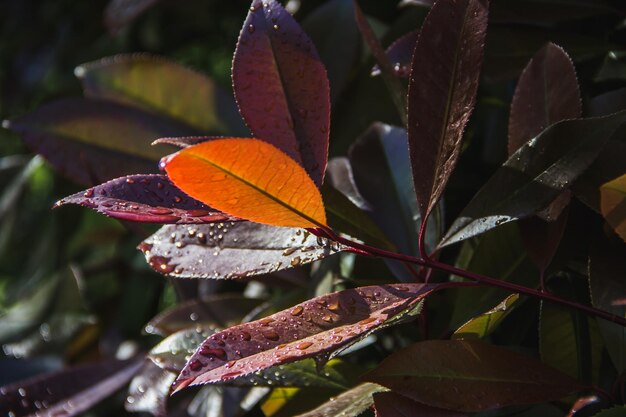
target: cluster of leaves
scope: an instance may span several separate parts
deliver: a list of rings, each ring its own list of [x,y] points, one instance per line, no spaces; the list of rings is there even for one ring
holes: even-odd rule
[[[76,415],[131,381],[125,406],[128,411],[146,411],[155,415],[254,415],[356,416],[374,410],[377,416],[416,415],[625,415],[626,335],[625,303],[626,176],[624,172],[624,92],[606,81],[626,83],[626,71],[613,44],[573,35],[577,27],[596,19],[616,25],[621,11],[597,0],[576,2],[471,0],[407,1],[395,39],[385,51],[376,34],[381,23],[367,18],[356,1],[330,0],[310,13],[302,26],[275,0],[253,0],[240,33],[232,65],[234,100],[208,77],[164,59],[147,55],[122,55],[79,66],[76,71],[86,98],[58,100],[4,123],[63,174],[90,187],[58,201],[57,206],[76,203],[122,221],[132,232],[146,233],[143,223],[166,224],[138,245],[151,268],[167,277],[181,300],[149,321],[144,332],[163,338],[143,356],[138,345],[117,344],[117,358],[5,384],[0,409],[8,415]],[[18,325],[2,334],[4,342],[19,340],[53,306],[40,300],[54,300],[60,312],[38,329],[42,337],[67,340],[95,323],[79,300],[84,270],[73,264],[3,314]],[[579,79],[567,49],[581,66],[599,67],[594,58],[609,53],[596,76]],[[7,355],[32,357],[34,340],[3,345]],[[498,165],[479,174],[463,163],[481,153]],[[361,37],[377,62],[363,62],[363,77],[354,74]],[[17,190],[43,162],[36,156],[14,181]],[[347,155],[328,159],[330,136],[337,137],[336,154],[349,145]],[[30,324],[16,322],[26,309],[35,309]],[[19,192],[8,188],[2,201],[14,201]],[[502,111],[511,100],[508,124]],[[43,255],[55,243],[52,238],[42,248]]]

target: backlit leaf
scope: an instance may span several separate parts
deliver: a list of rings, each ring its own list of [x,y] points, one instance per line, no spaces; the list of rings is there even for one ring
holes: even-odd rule
[[[253,0],[251,7],[240,34],[233,61],[232,73],[235,96],[242,115],[253,135],[277,147],[303,166],[318,186],[322,184],[327,160],[330,122],[330,109],[329,86],[325,69],[312,42],[293,18],[276,0]]]
[[[129,54],[110,57],[78,66],[75,71],[81,82],[86,97],[114,101],[168,116],[201,132],[244,135],[247,133],[237,109],[235,102],[231,95],[205,75],[160,57],[146,54]]]
[[[151,147],[150,143],[157,138],[165,136],[175,136],[194,133],[194,131],[178,123],[141,110],[110,102],[79,99],[64,99],[47,104],[32,112],[9,122],[5,126],[21,135],[26,144],[45,157],[54,166],[68,177],[80,183],[90,185],[125,175],[140,172],[155,172],[157,167],[156,162],[169,150],[162,147]]]
[[[458,328],[454,333],[452,337],[461,339],[476,338],[483,338],[491,334],[510,313],[513,309],[513,307],[519,298],[519,294],[511,294],[495,307],[484,313],[478,316],[473,318]]]
[[[166,415],[166,407],[169,396],[170,388],[176,377],[176,373],[162,369],[149,360],[145,360],[142,368],[131,381],[126,401],[124,405],[126,410],[132,412],[147,412],[157,417],[161,417]]]
[[[210,141],[188,147],[168,158],[165,164],[165,169],[172,182],[189,195],[225,213],[256,222],[277,226],[300,227],[318,227],[326,225],[326,217],[320,192],[305,170],[292,159],[275,147],[257,139],[228,138]]]
[[[168,177],[163,175],[132,175],[126,177],[118,178],[69,196],[62,199],[56,203],[55,207],[68,204],[77,204],[94,209],[99,212],[113,218],[138,222],[157,223],[177,223],[182,224],[216,222],[221,221],[238,221],[238,219],[213,209],[200,202],[189,197],[171,183]]]
[[[188,386],[229,380],[274,366],[313,357],[320,363],[324,363],[329,357],[385,325],[414,315],[422,299],[438,287],[433,285],[411,284],[364,287],[347,290],[315,298],[262,319],[229,328],[206,339],[191,358],[179,376],[176,383],[178,390]]]
[[[344,247],[316,237],[305,230],[270,226],[249,222],[216,223],[188,226],[165,226],[138,246],[143,251],[150,266],[158,272],[180,278],[199,278],[234,279],[270,273],[307,264],[338,252]]]
[[[148,357],[158,366],[169,371],[178,373],[184,366],[188,357],[192,355],[198,346],[209,336],[215,333],[215,329],[205,325],[195,325],[197,326],[187,327],[168,336],[150,350]]]
[[[411,70],[411,61],[414,49],[420,32],[416,30],[408,33],[395,40],[385,51],[388,59],[391,64],[394,74],[403,78],[408,78]],[[375,76],[380,74],[380,70],[379,66],[375,66],[372,70],[372,75]]]
[[[358,416],[371,407],[374,401],[372,395],[378,392],[388,391],[386,388],[376,384],[368,383],[363,383],[333,398],[329,401],[306,413],[301,414],[296,417],[334,417],[338,416],[353,417]]]
[[[548,204],[574,181],[594,160],[609,139],[626,120],[626,112],[620,112],[610,116],[563,121],[553,125],[517,150],[494,174],[477,193],[455,221],[440,244],[444,246],[463,240],[505,223],[529,216],[540,210]]]
[[[46,415],[65,417],[78,415],[112,394],[126,384],[142,365],[142,360],[130,360],[128,361],[107,361],[94,364],[84,365],[60,371],[42,375],[6,386],[0,388],[0,414],[14,417],[33,416],[42,413],[41,408],[45,409]]]
[[[474,340],[430,340],[414,344],[389,356],[376,368],[365,376],[365,380],[383,385],[398,393],[424,404],[436,407],[468,412],[474,412],[518,404],[529,404],[556,400],[582,388],[576,381],[528,356],[505,349]]]
[[[601,207],[602,213],[607,221],[621,238],[626,242],[626,174],[604,184],[600,189],[601,197]]]
[[[446,410],[432,407],[421,404],[401,395],[391,392],[382,392],[373,394],[376,417],[462,417],[466,415],[455,411]]]
[[[426,219],[442,195],[448,180],[456,164],[461,148],[463,132],[474,106],[482,62],[488,12],[488,0],[446,0],[435,3],[423,24],[414,52],[409,84],[408,107],[408,132],[414,184],[422,219]]]

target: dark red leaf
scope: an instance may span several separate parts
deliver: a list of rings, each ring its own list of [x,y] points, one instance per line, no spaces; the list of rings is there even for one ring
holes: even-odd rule
[[[386,50],[387,59],[391,64],[394,74],[403,78],[408,78],[411,70],[411,60],[416,44],[419,35],[419,31],[415,30],[408,33],[395,40]],[[377,64],[372,70],[372,75],[375,76],[380,74],[380,68]]]
[[[121,177],[62,199],[56,203],[55,207],[67,204],[77,204],[94,209],[99,212],[113,218],[138,222],[157,223],[174,223],[183,224],[204,223],[222,221],[239,221],[239,219],[213,209],[185,194],[179,189],[165,175],[133,175],[125,177]]]
[[[228,380],[262,370],[269,367],[312,357],[323,363],[334,354],[391,321],[414,315],[414,309],[422,299],[438,287],[434,285],[405,284],[365,287],[348,290],[315,298],[260,320],[236,326],[215,334],[204,341],[188,362],[176,381],[177,390],[188,386]]]
[[[376,417],[462,417],[466,415],[455,411],[446,410],[432,407],[421,404],[408,398],[393,392],[380,392],[373,395],[376,414]]]
[[[524,219],[520,223],[520,233],[528,254],[530,258],[543,274],[550,264],[558,248],[564,233],[568,217],[568,210],[563,210],[555,220],[548,222],[536,216]]]
[[[78,415],[113,393],[126,384],[142,365],[142,360],[130,360],[128,361],[110,361],[80,366],[39,376],[6,386],[0,388],[0,415],[16,417],[41,415],[64,417]]]
[[[374,402],[373,395],[378,392],[386,391],[387,389],[377,384],[367,383],[362,383],[346,391],[335,397],[331,397],[329,401],[324,403],[312,410],[298,415],[297,417],[334,417],[338,416],[353,417],[359,416],[372,406]]]
[[[422,217],[425,221],[441,196],[458,159],[464,129],[473,109],[480,75],[488,14],[488,0],[442,0],[435,3],[423,24],[413,56],[408,99],[408,131],[415,188]]]
[[[150,266],[158,272],[181,278],[200,278],[233,279],[263,274],[300,266],[333,254],[345,248],[317,237],[302,229],[269,226],[250,222],[229,222],[187,226],[165,226],[138,246],[143,251]]]
[[[325,69],[312,42],[288,12],[275,0],[253,0],[250,10],[240,34],[234,57],[232,72],[235,96],[243,117],[255,136],[275,146],[303,165],[316,184],[320,186],[323,180],[327,160],[330,117],[329,85]]]

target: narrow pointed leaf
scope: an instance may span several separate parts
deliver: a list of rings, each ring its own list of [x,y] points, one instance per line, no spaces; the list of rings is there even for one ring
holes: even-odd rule
[[[26,416],[33,417],[42,413],[41,408],[44,405],[46,415],[63,417],[78,415],[112,394],[126,384],[142,365],[142,361],[134,360],[127,361],[111,361],[81,366],[39,376],[0,388],[0,414],[10,416],[19,417]]]
[[[559,399],[582,388],[576,381],[528,356],[478,341],[460,340],[431,340],[414,344],[389,356],[375,369],[366,374],[365,380],[383,385],[398,393],[421,403],[435,407],[468,412],[474,412],[503,407],[508,405],[537,403]]]
[[[187,327],[168,336],[150,350],[148,357],[159,367],[166,370],[177,373],[183,368],[187,360],[201,343],[205,339],[216,332],[216,329],[206,325],[198,325],[191,327]]]
[[[363,383],[333,398],[329,401],[310,411],[299,415],[296,417],[333,417],[337,416],[352,417],[357,417],[371,407],[374,402],[373,396],[375,393],[387,391],[386,388],[376,384],[368,383]]]
[[[460,153],[463,132],[474,106],[482,62],[488,13],[488,0],[446,0],[435,3],[422,26],[413,56],[408,99],[408,131],[414,183],[422,218],[426,219],[442,195]]]
[[[334,354],[359,340],[369,333],[392,321],[412,316],[421,299],[438,287],[433,285],[407,284],[363,287],[318,297],[263,319],[233,327],[216,334],[205,340],[191,358],[177,379],[177,390],[188,386],[223,381],[242,376],[273,366],[313,357],[322,363]]]
[[[185,149],[168,158],[164,168],[175,185],[191,196],[225,213],[256,222],[277,226],[300,227],[318,227],[326,225],[326,216],[320,192],[305,170],[292,159],[273,146],[256,139],[227,138],[205,142]]]
[[[410,399],[393,392],[382,392],[373,394],[376,417],[464,417],[465,414],[453,411],[436,408],[421,404]]]
[[[27,145],[37,152],[41,154],[66,176],[80,183],[90,185],[125,175],[141,172],[155,172],[157,167],[156,162],[169,150],[161,146],[151,148],[150,143],[158,137],[191,134],[195,132],[175,122],[144,111],[109,102],[78,99],[65,99],[46,104],[35,111],[8,122],[7,126],[21,136]]]
[[[415,30],[404,35],[395,40],[385,51],[387,58],[391,65],[394,74],[399,77],[404,78],[408,78],[411,70],[411,62],[413,54],[419,34],[419,31]],[[372,76],[378,76],[381,72],[379,67],[377,64],[371,71]]]
[[[520,223],[520,232],[529,257],[538,268],[542,274],[546,271],[553,259],[561,242],[567,224],[568,214],[568,209],[564,209],[561,213],[554,221],[547,222],[539,217],[531,217],[523,219]],[[567,195],[568,203],[570,198],[567,192],[559,196]]]
[[[626,112],[622,112],[605,117],[563,121],[551,126],[534,139],[526,143],[507,160],[477,193],[455,221],[440,244],[441,247],[463,240],[505,223],[532,215],[546,206],[575,180],[595,159],[611,136],[626,122]]]
[[[312,42],[293,18],[276,0],[253,0],[251,7],[240,34],[233,61],[232,73],[235,96],[242,116],[255,136],[277,147],[303,166],[318,186],[322,184],[327,160],[330,117],[329,85],[325,69]]]
[[[196,130],[209,133],[240,134],[247,133],[237,109],[234,99],[211,79],[200,73],[160,57],[147,54],[129,54],[112,56],[78,66],[75,71],[82,83],[84,92],[86,97],[109,100],[141,108],[164,115],[183,123]]]
[[[223,223],[188,226],[165,226],[143,242],[139,247],[143,251],[150,266],[158,272],[181,278],[201,278],[232,279],[248,277],[300,266],[336,253],[344,248],[323,239],[319,239],[305,230],[270,226],[249,222]]]
[[[132,175],[115,179],[64,198],[56,203],[55,207],[68,204],[76,204],[94,209],[99,212],[113,218],[138,222],[157,223],[177,223],[181,224],[202,223],[225,221],[238,221],[239,219],[213,209],[183,193],[180,189],[173,185],[167,176],[161,175]]]
[[[457,329],[451,338],[458,339],[483,338],[489,335],[498,328],[500,324],[513,310],[513,308],[519,298],[519,294],[511,294],[496,306],[488,311],[477,316],[468,321]]]
[[[603,215],[607,221],[621,238],[626,242],[626,174],[604,184],[600,189],[601,197],[601,210]]]

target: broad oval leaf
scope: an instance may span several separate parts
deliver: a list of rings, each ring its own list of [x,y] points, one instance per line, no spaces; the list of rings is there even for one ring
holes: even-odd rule
[[[64,99],[49,103],[30,113],[2,124],[21,135],[26,144],[42,155],[66,176],[80,183],[90,185],[125,175],[141,172],[156,172],[156,162],[168,151],[161,147],[151,147],[150,144],[154,139],[165,136],[177,136],[196,132],[178,123],[141,110],[110,102],[79,99]]]
[[[421,403],[436,407],[467,412],[474,412],[518,404],[530,404],[558,399],[583,388],[576,381],[528,356],[478,341],[460,340],[430,340],[414,344],[389,356],[375,369],[366,374],[365,380],[383,385],[398,393]]]
[[[157,223],[176,223],[183,224],[227,221],[231,222],[239,219],[213,209],[183,193],[180,189],[173,185],[167,176],[161,175],[132,175],[115,179],[105,183],[69,196],[58,201],[54,207],[69,204],[76,204],[94,209],[99,212],[113,218],[138,222]]]
[[[362,383],[348,390],[337,396],[332,398],[327,402],[308,412],[299,415],[296,417],[334,417],[338,416],[349,417],[357,417],[371,407],[374,402],[373,395],[379,392],[387,391],[387,388],[374,383]]]
[[[502,224],[532,215],[546,206],[575,180],[595,159],[611,136],[626,122],[626,111],[605,117],[563,121],[553,125],[517,150],[494,174],[477,193],[452,225],[439,246],[443,247],[477,235]]]
[[[464,417],[465,414],[453,411],[436,408],[421,404],[408,398],[393,392],[381,392],[373,394],[376,417]]]
[[[236,134],[243,134],[247,133],[237,109],[234,99],[211,79],[200,73],[160,57],[147,54],[129,54],[114,56],[83,64],[77,67],[75,72],[82,83],[84,92],[86,97],[113,101],[141,108],[167,116],[187,125],[195,130],[209,133]]]
[[[126,361],[108,361],[76,367],[35,377],[9,385],[0,388],[0,415],[19,417],[39,415],[43,413],[52,416],[68,417],[80,414],[124,386],[142,365],[142,360],[130,360]]]
[[[603,215],[607,221],[619,236],[626,242],[626,174],[606,183],[600,188],[601,198],[601,210]]]
[[[482,62],[488,14],[488,0],[453,0],[436,2],[427,16],[421,29],[412,60],[408,99],[408,133],[415,189],[422,217],[425,221],[440,198],[460,154],[463,132],[474,106]]]
[[[253,0],[251,7],[240,34],[233,61],[232,73],[235,96],[242,116],[255,136],[277,147],[303,166],[318,186],[322,184],[327,160],[330,117],[329,85],[325,69],[312,42],[293,18],[276,0]]]
[[[265,274],[303,265],[336,253],[344,248],[338,244],[316,237],[306,230],[271,226],[249,222],[221,223],[187,226],[165,226],[143,242],[139,247],[143,251],[150,266],[158,272],[180,278],[200,278],[233,279]]]
[[[299,227],[324,227],[326,223],[326,216],[320,192],[305,170],[292,159],[273,146],[257,139],[227,138],[206,142],[188,147],[168,158],[164,165],[167,173],[173,183],[189,195],[225,213],[252,221],[276,226]]]
[[[229,328],[210,337],[202,343],[186,365],[176,381],[177,390],[187,386],[224,381],[256,372],[269,367],[312,357],[321,362],[384,325],[414,315],[421,299],[442,286],[418,284],[405,284],[362,287],[343,291],[315,298],[260,320]]]

